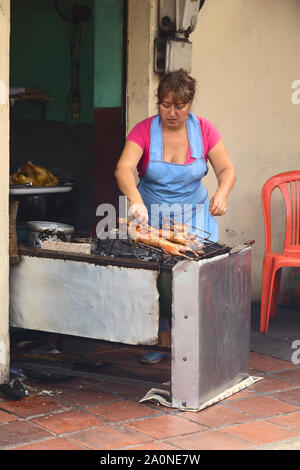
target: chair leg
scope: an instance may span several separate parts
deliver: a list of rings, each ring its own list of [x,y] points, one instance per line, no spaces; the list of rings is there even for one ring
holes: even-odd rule
[[[280,289],[280,284],[281,274],[282,268],[280,268],[276,271],[275,275],[274,280],[273,294],[271,298],[270,314],[270,318],[274,318],[278,301]]]
[[[268,321],[269,315],[268,310],[270,291],[270,285],[272,273],[273,258],[267,256],[264,260],[262,278],[261,306],[260,319],[260,332],[266,333],[268,328]]]
[[[272,311],[273,317],[274,315],[277,303],[277,300],[279,292],[279,285],[278,281],[276,284],[276,276],[278,280],[278,276],[277,273],[279,268],[273,265],[271,275],[270,282],[269,301],[268,299],[267,313],[265,323],[265,333],[267,333],[269,320]]]

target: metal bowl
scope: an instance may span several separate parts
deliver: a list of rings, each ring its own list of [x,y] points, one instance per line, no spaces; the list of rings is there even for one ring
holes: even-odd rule
[[[71,235],[74,231],[74,227],[69,225],[60,223],[43,221],[28,221],[27,224],[28,230],[27,241],[30,246],[37,247],[41,247],[45,240],[54,241],[71,241]]]

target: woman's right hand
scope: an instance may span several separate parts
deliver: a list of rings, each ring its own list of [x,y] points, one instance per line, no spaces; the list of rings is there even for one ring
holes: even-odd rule
[[[136,222],[142,225],[147,225],[149,218],[148,211],[146,207],[143,203],[132,203],[129,208],[128,215],[134,218]]]

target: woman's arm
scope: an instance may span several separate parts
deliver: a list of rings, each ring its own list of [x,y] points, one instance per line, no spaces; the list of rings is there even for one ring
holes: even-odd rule
[[[135,142],[131,141],[126,141],[124,148],[115,170],[115,176],[118,186],[122,193],[128,197],[130,203],[143,203],[142,199],[138,191],[134,175],[136,169],[139,161],[142,155],[142,150]]]
[[[142,156],[143,151],[142,151],[141,147],[134,142],[128,140],[125,144],[124,148],[115,170],[115,177],[120,190],[129,200],[130,204],[129,215],[136,217],[139,223],[148,223],[148,213],[137,187],[134,174],[136,170],[138,163]]]
[[[208,154],[208,158],[215,172],[218,182],[218,189],[212,198],[211,198],[209,207],[211,215],[218,216],[224,215],[227,209],[227,198],[234,185],[236,178],[236,172],[233,164],[225,147],[222,138]]]

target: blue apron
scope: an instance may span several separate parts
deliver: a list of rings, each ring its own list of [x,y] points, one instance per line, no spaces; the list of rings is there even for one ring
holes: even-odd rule
[[[191,153],[191,157],[196,159],[192,162],[187,164],[177,164],[163,160],[163,141],[161,120],[159,115],[155,116],[151,123],[149,161],[146,171],[139,184],[138,189],[149,213],[149,224],[153,226],[160,226],[164,218],[171,218],[178,222],[188,223],[191,231],[204,238],[214,241],[218,241],[219,234],[218,225],[214,217],[209,214],[209,200],[207,191],[200,180],[207,174],[208,168],[204,158],[201,128],[198,118],[190,112],[187,118],[187,130]]]

